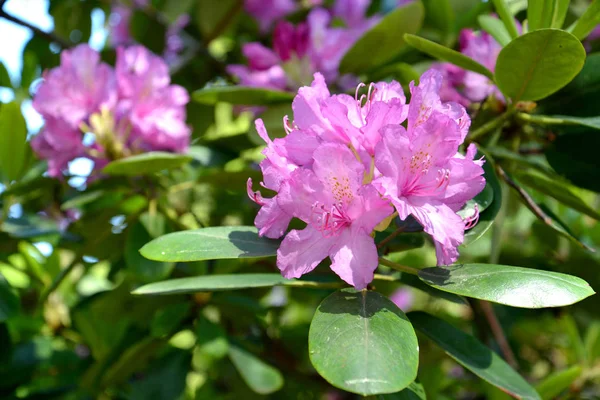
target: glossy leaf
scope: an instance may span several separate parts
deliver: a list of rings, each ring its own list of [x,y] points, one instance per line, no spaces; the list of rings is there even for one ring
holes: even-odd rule
[[[519,36],[519,35],[515,21],[509,10],[505,0],[493,0],[494,6],[504,25],[511,38],[515,38]]]
[[[580,278],[565,274],[547,271],[502,265],[488,264],[461,264],[445,267],[426,268],[419,271],[419,278],[429,285],[439,289],[467,297],[475,298],[515,307],[530,308],[561,307],[575,303],[595,294],[589,284]]]
[[[446,322],[442,320],[423,312],[412,312],[407,315],[416,329],[424,334],[444,350],[452,358],[479,377],[519,399],[540,399],[538,393],[515,371],[499,356],[472,336],[465,333]]]
[[[245,226],[238,226],[234,227],[214,227],[171,233],[158,238],[145,245],[140,251],[144,257],[157,261],[166,261],[183,262],[219,259],[252,258],[275,256],[279,245],[279,241],[259,237],[256,228]]]
[[[543,400],[549,400],[556,399],[563,391],[568,390],[570,385],[582,375],[582,368],[576,365],[567,369],[553,373],[540,382],[536,387],[537,390]]]
[[[463,246],[467,246],[482,237],[492,225],[502,205],[502,190],[494,170],[493,159],[487,156],[485,164],[483,166],[484,172],[484,176],[486,180],[486,188],[474,199],[480,207],[480,214],[477,224],[471,229],[466,231]],[[493,196],[489,204],[490,191]]]
[[[530,32],[513,40],[501,50],[496,64],[495,75],[496,82],[503,93],[514,101],[533,101],[542,99],[557,91],[569,83],[581,70],[585,61],[586,53],[580,41],[572,35],[564,31],[553,29],[542,29]]]
[[[103,172],[110,175],[123,175],[132,176],[153,174],[165,170],[178,168],[190,162],[193,158],[188,155],[163,152],[149,152],[117,160],[110,163],[104,167]]]
[[[586,10],[583,15],[579,18],[569,30],[574,36],[581,40],[587,37],[598,24],[600,24],[600,1],[594,0]]]
[[[487,68],[476,61],[456,51],[421,37],[409,34],[405,34],[404,38],[408,44],[425,53],[433,57],[441,60],[450,62],[464,69],[479,73],[493,80],[493,74]]]
[[[278,391],[282,387],[284,382],[283,377],[279,371],[266,363],[252,354],[237,346],[229,345],[229,357],[245,382],[254,392],[266,395]]]
[[[240,86],[213,86],[195,91],[192,96],[195,101],[203,104],[212,105],[218,102],[225,102],[240,105],[269,105],[285,103],[290,103],[294,97],[293,93],[275,90],[260,88]]]
[[[276,273],[256,273],[252,274],[216,275],[201,276],[173,279],[149,284],[136,289],[132,294],[143,295],[160,295],[184,293],[191,293],[213,291],[231,290],[262,287],[270,287],[285,284],[288,280]]]
[[[320,304],[312,320],[309,335],[309,354],[312,363],[321,376],[334,386],[347,391],[364,395],[395,393],[407,387],[416,378],[418,362],[418,345],[414,331],[410,323],[400,309],[387,298],[373,291],[356,291],[352,289],[343,289],[332,294]]]
[[[424,16],[424,10],[421,1],[417,0],[410,3],[402,7],[397,8],[388,14],[362,36],[345,54],[340,63],[339,69],[341,73],[357,73],[365,71],[378,66],[392,59],[400,53],[405,47],[405,42],[402,37],[406,33],[415,33],[420,29]],[[365,54],[370,55],[365,58]]]
[[[30,147],[26,141],[27,135],[27,128],[18,103],[14,102],[0,105],[0,173],[4,182],[10,182],[20,178],[28,161],[30,152]]]
[[[585,203],[578,195],[575,188],[567,182],[554,179],[546,175],[532,171],[521,170],[515,173],[516,178],[522,183],[532,188],[557,200],[565,205],[594,218],[600,221],[600,213],[591,206]]]
[[[5,321],[10,318],[14,316],[19,312],[20,306],[20,301],[16,294],[12,290],[8,283],[5,279],[3,275],[0,274],[0,323]]]
[[[491,35],[495,40],[503,46],[507,45],[512,39],[505,26],[503,22],[497,18],[489,15],[481,15],[478,17],[478,21],[481,28]]]

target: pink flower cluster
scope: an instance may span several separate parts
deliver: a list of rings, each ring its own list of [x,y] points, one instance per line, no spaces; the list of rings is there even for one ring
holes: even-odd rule
[[[168,69],[164,61],[141,46],[118,49],[115,69],[100,61],[100,55],[87,45],[80,45],[73,49],[62,51],[60,66],[45,72],[41,83],[33,99],[33,107],[45,118],[45,126],[32,141],[32,147],[41,158],[48,161],[50,176],[59,176],[71,160],[80,157],[94,158],[97,167],[104,165],[110,160],[145,151],[158,150],[181,152],[187,150],[191,131],[185,123],[186,113],[185,106],[190,99],[185,88],[171,84]],[[93,143],[84,143],[83,136],[87,133],[93,133]]]
[[[435,66],[444,76],[444,84],[442,88],[441,95],[443,100],[457,102],[467,107],[472,102],[479,102],[491,96],[504,103],[506,101],[500,91],[490,79],[476,72],[468,71],[449,63],[440,63]],[[483,31],[475,32],[470,29],[463,29],[460,35],[460,49],[461,53],[475,60],[493,72],[494,72],[497,59],[502,47],[492,36]]]
[[[311,82],[313,73],[320,71],[328,81],[333,82],[338,78],[338,67],[343,56],[361,36],[364,32],[377,22],[377,17],[368,18],[364,17],[370,1],[358,0],[337,0],[331,10],[319,7],[312,9],[308,15],[307,20],[295,26],[288,21],[280,21],[276,24],[273,34],[273,50],[257,42],[246,43],[241,50],[248,61],[248,65],[229,65],[227,71],[238,79],[241,85],[283,90],[295,90]],[[262,6],[255,9],[267,13],[263,17],[261,25],[268,26],[289,12],[283,12],[287,7],[296,6],[294,1],[274,1],[273,8]],[[346,27],[335,27],[331,24],[335,18],[342,20]],[[283,14],[275,18],[274,13],[278,5]],[[256,2],[246,0],[246,8]]]
[[[261,206],[255,221],[260,235],[272,238],[285,237],[277,253],[277,264],[285,278],[296,278],[312,270],[328,256],[332,262],[331,267],[343,280],[359,289],[367,287],[378,264],[378,253],[373,237],[373,230],[389,223],[396,214],[404,220],[411,214],[434,240],[439,265],[454,263],[458,256],[457,246],[463,241],[466,222],[456,213],[485,186],[482,165],[484,160],[475,160],[476,147],[470,144],[464,156],[458,150],[470,127],[470,119],[463,107],[456,103],[442,103],[439,95],[443,77],[437,70],[430,70],[423,75],[418,86],[411,84],[411,103],[407,104],[402,88],[398,82],[370,84],[367,94],[358,96],[359,86],[355,97],[343,94],[331,95],[321,74],[316,73],[311,87],[301,87],[293,102],[294,123],[284,119],[287,136],[271,141],[261,119],[256,120],[257,131],[267,144],[263,153],[266,157],[260,164],[263,175],[262,186],[276,193],[271,199],[252,191],[252,182],[248,180],[248,195]],[[305,229],[286,232],[292,218],[298,218],[307,224]]]

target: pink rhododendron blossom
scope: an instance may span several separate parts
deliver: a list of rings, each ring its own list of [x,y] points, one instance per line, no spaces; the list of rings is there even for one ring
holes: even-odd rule
[[[343,56],[369,27],[376,22],[376,18],[365,18],[363,11],[358,12],[347,4],[341,11],[345,18],[352,19],[353,23],[345,27],[333,27],[332,24],[335,13],[323,8],[315,8],[309,13],[306,21],[295,26],[287,21],[278,22],[273,33],[273,48],[270,49],[257,42],[245,44],[242,48],[242,52],[248,61],[248,65],[229,65],[226,70],[238,79],[241,85],[283,90],[294,90],[309,83],[314,73],[318,71],[323,74],[328,81],[334,81],[339,78],[338,68]],[[345,75],[340,82],[346,86],[349,79]],[[337,4],[346,3],[339,0]]]
[[[244,0],[244,7],[246,11],[256,19],[262,32],[266,32],[274,23],[297,10],[299,6],[295,0]]]
[[[399,308],[405,312],[407,312],[412,308],[414,300],[414,294],[412,290],[408,287],[401,287],[393,292],[390,296],[390,300],[396,304]]]
[[[185,122],[186,115],[185,106],[189,100],[188,92],[180,86],[171,85],[167,67],[164,61],[141,46],[117,49],[116,69],[99,62],[99,55],[85,44],[61,53],[61,65],[44,74],[44,80],[34,97],[33,104],[35,109],[42,114],[46,123],[42,130],[32,141],[32,147],[41,158],[48,160],[50,176],[59,176],[71,160],[80,157],[89,157],[95,161],[97,169],[114,159],[146,151],[159,150],[180,152],[186,150],[189,142],[190,131]],[[94,142],[85,146],[83,142],[83,133],[93,133]]]
[[[271,141],[260,119],[256,121],[257,131],[267,145],[263,153],[266,157],[260,164],[263,175],[263,186],[277,194],[271,198],[263,198],[261,194],[252,190],[252,182],[248,180],[248,194],[261,208],[255,220],[260,235],[274,238],[285,237],[279,250],[277,264],[285,278],[298,277],[312,270],[328,256],[332,262],[332,268],[342,279],[361,290],[371,281],[378,262],[377,251],[372,234],[376,226],[393,214],[393,204],[401,220],[413,216],[434,239],[439,264],[450,264],[458,258],[457,246],[462,243],[466,222],[456,213],[485,186],[481,160],[474,160],[476,149],[471,145],[464,156],[457,151],[467,135],[470,119],[463,107],[455,103],[443,103],[439,96],[443,76],[437,71],[431,70],[422,75],[419,86],[411,85],[411,101],[408,105],[401,87],[397,82],[371,84],[363,95],[357,95],[364,84],[359,85],[355,96],[330,94],[322,74],[315,74],[312,85],[300,88],[292,104],[294,121],[283,120],[288,136]],[[305,229],[286,232],[292,218],[298,218],[307,224]]]

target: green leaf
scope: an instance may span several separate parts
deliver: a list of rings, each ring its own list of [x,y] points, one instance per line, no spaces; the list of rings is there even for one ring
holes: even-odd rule
[[[504,25],[511,38],[517,38],[519,35],[515,21],[514,17],[512,15],[509,11],[508,7],[505,0],[493,0],[494,6]]]
[[[26,141],[27,135],[27,128],[18,103],[13,102],[0,105],[0,173],[5,183],[17,180],[22,176],[29,157],[29,146]]]
[[[490,264],[459,264],[454,266],[426,268],[419,271],[419,278],[429,285],[439,289],[463,296],[475,298],[515,307],[532,308],[559,307],[573,304],[590,296],[595,293],[586,281],[574,276],[554,272],[510,266]]]
[[[515,102],[520,101],[533,101],[542,99],[557,91],[566,85],[577,75],[584,65],[586,54],[584,47],[579,40],[572,35],[564,31],[555,29],[542,29],[530,32],[513,40],[501,50],[497,60],[495,72],[495,79],[501,91]]]
[[[594,129],[600,129],[600,116],[590,117],[577,117],[561,115],[554,115],[549,117],[553,120],[557,120],[557,124],[572,124]],[[547,124],[552,125],[552,121]],[[543,118],[545,116],[539,116]]]
[[[472,336],[461,331],[450,324],[442,320],[423,312],[412,312],[407,315],[415,328],[424,334],[444,350],[452,358],[479,377],[517,398],[522,399],[540,399],[538,393],[515,371],[495,353]]]
[[[581,40],[587,37],[592,30],[600,23],[600,0],[594,0],[587,9],[584,13],[574,24],[569,30],[575,37]]]
[[[5,321],[19,313],[20,305],[20,301],[16,294],[12,290],[5,279],[3,275],[0,274],[0,323]]]
[[[572,82],[540,104],[540,112],[547,115],[556,114],[587,117],[594,117],[598,115],[598,108],[596,104],[596,100],[600,91],[600,53],[593,53],[588,56],[580,73],[574,78]]]
[[[549,17],[551,10],[553,0],[528,0],[527,17],[527,22],[529,31],[532,31],[540,29],[549,27]]]
[[[124,256],[128,271],[138,280],[143,283],[152,282],[167,278],[174,268],[174,263],[153,261],[141,256],[138,250],[147,243],[152,237],[142,223],[138,221],[128,230],[124,245]]]
[[[279,371],[247,351],[239,347],[229,344],[229,357],[245,382],[254,392],[266,395],[277,391],[281,389],[284,382],[283,377]]]
[[[543,174],[532,171],[523,170],[515,171],[515,175],[518,181],[532,188],[557,200],[563,204],[600,221],[600,213],[583,201],[576,193],[577,189],[567,182],[555,179]]]
[[[130,176],[154,174],[164,170],[175,169],[190,162],[193,158],[188,155],[164,152],[158,152],[145,153],[117,160],[110,163],[104,167],[103,172],[110,175],[126,175]]]
[[[161,261],[184,262],[217,259],[254,258],[275,256],[279,245],[279,241],[259,237],[256,228],[245,226],[238,226],[234,227],[213,227],[172,233],[158,238],[145,245],[140,251],[143,256],[152,260]]]
[[[283,91],[243,86],[211,86],[195,91],[192,96],[195,101],[204,104],[213,105],[219,102],[225,102],[240,105],[261,105],[286,104],[291,102],[294,97],[293,93]]]
[[[4,64],[0,62],[0,87],[12,88],[13,86],[11,81],[10,76]]]
[[[425,10],[425,25],[429,24],[438,29],[443,33],[447,35],[453,32],[456,18],[454,10],[449,0],[422,0]]]
[[[320,304],[312,320],[309,333],[309,353],[312,364],[322,377],[334,386],[350,392],[367,395],[395,393],[407,387],[416,378],[418,363],[418,343],[412,326],[400,309],[386,297],[374,291],[356,291],[352,289],[343,289],[332,294]]]
[[[598,148],[600,148],[600,134],[594,131],[560,135],[546,151],[546,157],[549,163],[556,172],[565,177],[579,187],[591,190],[600,193],[600,168],[598,168]]]
[[[552,374],[540,382],[536,387],[537,390],[543,400],[551,400],[556,398],[564,391],[568,389],[571,384],[581,376],[582,372],[582,368],[576,365],[564,370]]]
[[[484,177],[486,180],[486,188],[474,199],[480,208],[480,212],[479,219],[476,226],[465,232],[465,239],[462,245],[466,246],[474,242],[483,236],[492,225],[502,205],[502,190],[498,181],[494,168],[494,160],[490,157],[486,155],[486,161],[483,166],[484,172]],[[491,203],[489,203],[490,190],[493,195]]]
[[[140,295],[160,295],[184,293],[211,292],[216,291],[233,290],[250,288],[269,287],[278,285],[282,285],[289,281],[279,274],[273,273],[255,273],[253,274],[217,275],[212,275],[181,278],[163,281],[145,285],[133,291],[133,294]]]
[[[422,384],[415,382],[411,383],[408,387],[397,393],[380,395],[377,396],[377,400],[425,400],[427,399],[425,391]]]
[[[341,73],[360,73],[380,65],[392,59],[400,53],[405,47],[405,42],[402,36],[407,33],[415,33],[420,29],[424,16],[423,4],[419,1],[414,1],[404,6],[397,8],[393,11],[387,14],[380,22],[365,33],[342,58],[339,69]],[[368,53],[368,57],[364,56]]]
[[[410,34],[405,34],[404,37],[405,41],[410,45],[423,52],[433,57],[441,60],[450,62],[464,69],[479,73],[493,80],[493,74],[487,68],[476,61],[456,51],[426,39]]]
[[[559,29],[562,28],[565,19],[568,11],[569,7],[570,0],[554,0],[554,7],[552,15],[550,27]]]
[[[512,39],[505,26],[503,22],[497,18],[489,15],[480,15],[478,18],[478,22],[482,29],[489,33],[495,40],[503,46],[507,45]]]

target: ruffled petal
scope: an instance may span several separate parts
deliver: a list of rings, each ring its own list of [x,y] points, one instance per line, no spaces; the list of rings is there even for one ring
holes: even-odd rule
[[[302,230],[293,230],[288,233],[277,252],[277,265],[282,274],[285,278],[298,278],[311,271],[323,260],[329,255],[330,250],[336,239],[335,237],[324,237],[322,233],[310,226]]]
[[[376,246],[373,238],[363,229],[346,229],[337,239],[330,252],[330,257],[332,261],[331,268],[344,281],[353,286],[358,290],[364,289],[373,279],[374,272],[378,265],[378,255]]]

